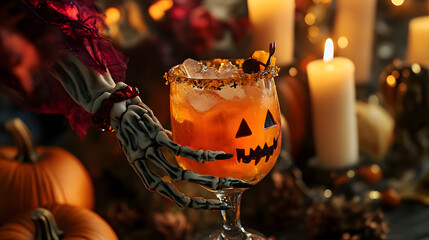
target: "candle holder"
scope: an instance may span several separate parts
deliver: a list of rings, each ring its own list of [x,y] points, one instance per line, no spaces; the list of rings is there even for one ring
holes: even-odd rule
[[[363,198],[367,198],[369,193],[373,191],[382,191],[387,188],[386,184],[382,180],[384,166],[374,162],[369,155],[360,151],[358,163],[350,166],[338,168],[327,168],[320,165],[318,163],[317,157],[310,158],[304,170],[300,169],[302,172],[302,181],[305,185],[307,189],[303,188],[305,194],[314,200],[318,200],[329,199],[334,196],[343,196],[349,199],[357,196]],[[373,195],[372,199],[376,199]]]
[[[394,60],[392,64],[388,65],[381,74],[379,80],[379,85],[385,106],[396,121],[394,142],[393,149],[386,160],[390,163],[390,167],[394,177],[399,177],[407,170],[416,166],[428,152],[429,148],[429,116],[427,113],[429,109],[429,70],[425,67],[416,63],[412,64],[406,64],[399,60]]]

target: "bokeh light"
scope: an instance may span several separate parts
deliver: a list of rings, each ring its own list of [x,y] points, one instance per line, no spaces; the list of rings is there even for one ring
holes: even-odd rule
[[[403,93],[407,91],[407,85],[403,82],[402,81],[399,85],[399,87],[398,87],[400,92],[404,92]]]
[[[369,197],[369,198],[374,200],[376,199],[380,199],[381,195],[380,192],[376,191],[371,191],[371,193],[370,191],[368,195]]]
[[[332,191],[330,189],[326,189],[325,191],[324,189],[323,195],[325,198],[329,198],[332,197]]]
[[[338,39],[337,43],[339,47],[339,48],[343,49],[347,47],[348,45],[348,41],[347,37],[343,36],[342,36]]]
[[[419,64],[415,63],[414,64],[413,63],[411,67],[412,71],[416,74],[419,74],[421,72],[421,68]]]
[[[295,77],[296,76],[298,72],[296,68],[295,67],[291,67],[289,70],[289,75],[293,77]]]
[[[153,20],[157,21],[161,20],[164,16],[166,11],[172,8],[174,3],[173,2],[172,0],[160,0],[151,5],[148,9],[149,14]]]
[[[120,20],[121,14],[119,9],[115,7],[110,7],[105,10],[105,14],[106,18],[105,21],[107,25],[115,24],[116,23]]]
[[[320,32],[320,28],[316,26],[312,26],[308,28],[308,37],[310,41],[314,43],[315,42],[316,42],[320,39],[321,35]]]
[[[315,23],[316,19],[315,15],[312,13],[307,13],[305,16],[304,20],[307,25],[313,25]]]
[[[394,87],[396,86],[396,79],[393,75],[389,75],[388,77],[387,75],[386,81],[389,86]]]

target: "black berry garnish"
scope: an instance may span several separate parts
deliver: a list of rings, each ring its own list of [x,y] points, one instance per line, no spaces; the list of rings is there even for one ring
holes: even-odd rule
[[[243,72],[246,73],[250,74],[259,72],[260,70],[260,68],[261,62],[255,59],[250,58],[245,60],[242,66]]]
[[[274,41],[269,44],[269,57],[266,63],[265,64],[255,59],[251,58],[245,60],[242,66],[243,72],[246,73],[251,74],[256,73],[261,71],[260,68],[261,65],[265,67],[264,69],[267,70],[269,67],[271,63],[273,55],[274,55],[276,47],[276,43]]]

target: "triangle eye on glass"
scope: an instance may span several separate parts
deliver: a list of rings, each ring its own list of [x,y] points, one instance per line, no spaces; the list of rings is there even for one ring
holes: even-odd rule
[[[245,119],[243,118],[240,124],[240,126],[236,134],[236,138],[238,138],[252,135],[252,132]],[[273,127],[277,126],[277,124],[274,119],[272,114],[268,109],[265,120],[264,127],[265,130],[270,128]]]
[[[269,129],[269,128],[277,126],[277,124],[274,119],[272,114],[268,109],[264,125],[264,129]]]

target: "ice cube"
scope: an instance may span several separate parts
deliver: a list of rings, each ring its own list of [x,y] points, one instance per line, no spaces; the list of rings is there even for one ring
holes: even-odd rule
[[[196,78],[199,74],[204,69],[204,65],[201,62],[188,58],[182,64],[188,77],[192,78]]]
[[[219,73],[222,73],[220,74],[228,72],[235,70],[235,69],[234,65],[230,62],[229,61],[226,63],[222,63],[220,67],[219,68]]]
[[[196,111],[200,112],[204,112],[209,110],[215,106],[219,101],[220,100],[218,96],[214,93],[208,90],[197,90],[193,93],[188,95],[187,97],[189,102]]]
[[[222,88],[217,92],[219,96],[223,98],[223,99],[230,100],[234,98],[235,97],[239,98],[243,98],[245,95],[244,89],[240,86],[238,85],[234,88],[235,87],[226,86]]]
[[[223,78],[229,78],[234,77],[239,75],[240,70],[236,69],[233,69],[233,70],[225,72],[220,73],[220,77]]]
[[[210,68],[204,69],[201,71],[201,77],[204,79],[220,79],[221,77],[217,69],[213,67],[208,67]]]
[[[228,63],[223,63],[219,68],[220,77],[223,78],[228,78],[233,77],[238,75],[238,71],[240,71],[236,68],[234,66],[231,62],[226,62]]]

